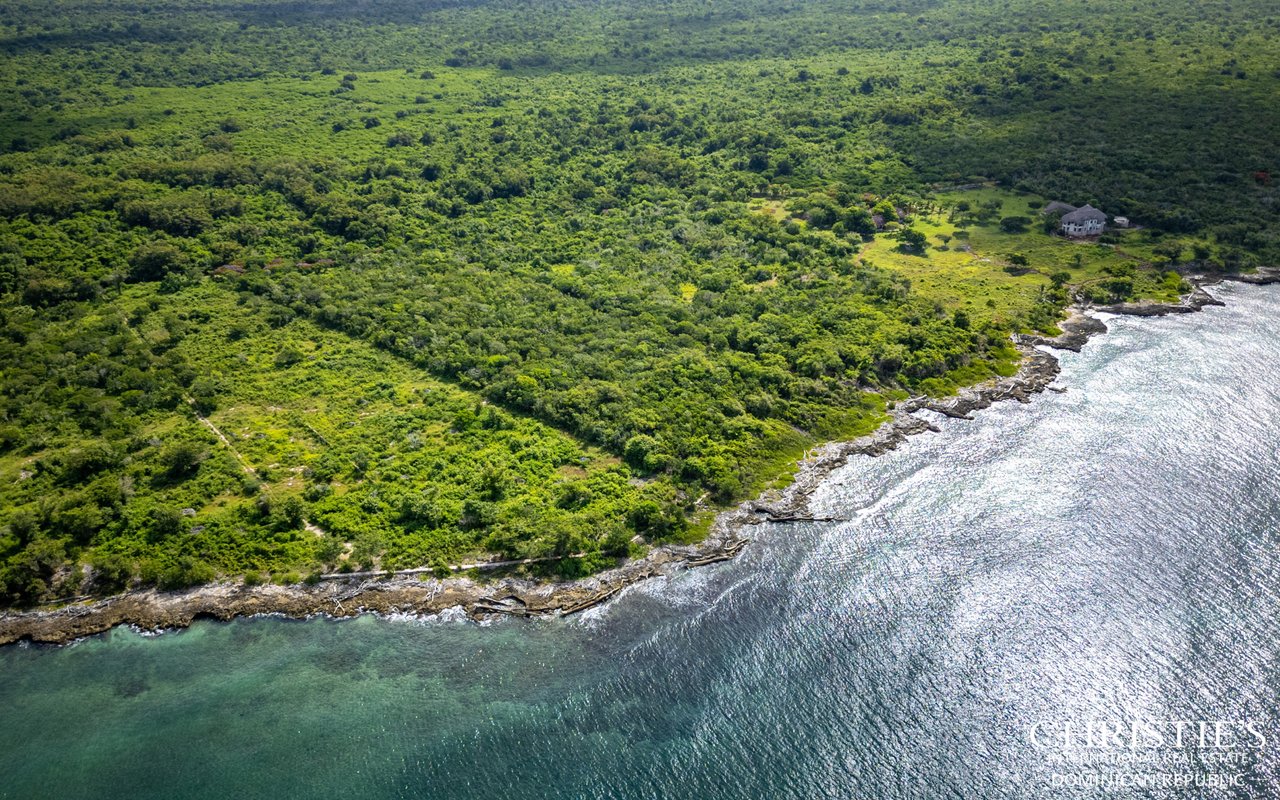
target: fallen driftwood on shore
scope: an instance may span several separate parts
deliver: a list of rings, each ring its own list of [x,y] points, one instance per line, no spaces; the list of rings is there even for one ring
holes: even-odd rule
[[[764,517],[751,520],[746,524],[782,523],[803,522],[831,522],[846,521],[845,518],[830,516],[817,516],[805,514],[783,514],[777,515],[765,513]]]
[[[473,606],[473,612],[506,614],[516,616],[528,617],[534,614],[529,608],[525,601],[514,595],[508,595],[498,599],[483,598],[476,600]]]
[[[745,547],[749,540],[744,538],[728,545],[720,551],[701,558],[691,560],[686,563],[686,567],[698,567],[732,559]]]
[[[577,603],[562,609],[561,614],[565,616],[574,614],[588,609],[603,603],[621,591],[627,584],[618,584],[609,587]]]

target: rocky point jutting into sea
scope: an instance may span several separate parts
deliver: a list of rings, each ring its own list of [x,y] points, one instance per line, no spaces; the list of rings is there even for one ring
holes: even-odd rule
[[[889,420],[872,434],[852,441],[830,443],[813,449],[800,464],[793,482],[782,492],[773,491],[721,514],[703,543],[659,546],[644,557],[582,580],[553,582],[507,577],[484,581],[464,577],[439,579],[412,574],[330,576],[318,585],[254,586],[223,582],[172,593],[151,589],[49,609],[0,613],[0,645],[25,640],[41,643],[64,643],[106,631],[117,625],[133,625],[144,630],[183,628],[200,618],[222,619],[271,613],[298,619],[320,614],[343,618],[360,614],[436,614],[457,607],[473,619],[501,615],[528,616],[576,613],[610,600],[628,586],[660,576],[733,558],[747,545],[747,527],[764,521],[787,522],[815,520],[808,500],[829,474],[857,455],[877,456],[895,448],[910,436],[938,428],[916,412],[929,411],[967,420],[973,412],[1005,400],[1029,401],[1032,395],[1049,389],[1059,373],[1059,362],[1045,347],[1079,351],[1089,338],[1108,329],[1093,313],[1154,316],[1197,311],[1209,305],[1222,305],[1205,287],[1224,280],[1260,285],[1280,282],[1280,271],[1265,269],[1253,274],[1216,277],[1192,276],[1193,290],[1177,304],[1144,303],[1070,308],[1057,337],[1019,335],[1015,341],[1024,359],[1016,374],[963,389],[954,396],[940,399],[917,397],[896,405]]]

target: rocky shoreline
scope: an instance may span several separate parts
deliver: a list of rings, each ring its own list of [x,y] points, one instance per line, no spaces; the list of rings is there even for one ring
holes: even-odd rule
[[[458,608],[473,620],[505,615],[524,617],[573,614],[608,601],[629,586],[645,580],[733,558],[749,543],[741,534],[746,526],[759,523],[813,520],[808,500],[829,474],[856,455],[878,456],[897,447],[911,436],[938,428],[914,413],[926,409],[954,418],[971,419],[971,413],[1007,399],[1027,403],[1033,395],[1049,389],[1061,370],[1057,359],[1042,347],[1079,351],[1091,337],[1107,330],[1105,323],[1087,312],[1148,316],[1196,312],[1209,305],[1224,305],[1203,288],[1225,280],[1261,285],[1280,282],[1280,270],[1267,269],[1251,275],[1215,277],[1189,276],[1195,289],[1178,303],[1140,303],[1070,309],[1057,337],[1015,335],[1023,360],[1017,374],[980,383],[945,399],[913,397],[890,409],[890,418],[872,434],[854,440],[815,447],[800,463],[794,480],[785,490],[768,492],[720,514],[706,540],[692,546],[663,545],[641,558],[579,581],[547,582],[511,577],[481,583],[466,577],[438,579],[407,575],[322,582],[315,586],[247,586],[236,583],[216,583],[181,592],[139,591],[56,609],[0,613],[0,645],[23,641],[61,645],[126,624],[150,631],[182,628],[201,618],[223,620],[265,613],[299,619],[322,614],[346,618],[364,613],[432,615]]]
[[[1104,306],[1077,305],[1067,308],[1067,317],[1058,324],[1061,334],[1054,336],[1015,334],[1014,341],[1024,358],[1019,371],[1011,377],[992,380],[962,389],[954,396],[941,399],[922,397],[911,398],[890,411],[892,418],[871,435],[846,442],[832,442],[815,449],[801,463],[795,482],[783,492],[745,503],[745,507],[759,516],[747,522],[813,520],[807,500],[828,475],[856,455],[880,456],[902,444],[909,436],[939,429],[930,422],[913,414],[920,410],[930,410],[952,418],[971,419],[971,413],[1010,398],[1026,404],[1033,395],[1050,388],[1060,371],[1058,359],[1041,347],[1079,352],[1092,336],[1107,332],[1106,322],[1090,314],[1099,313],[1146,317],[1197,312],[1208,306],[1224,306],[1223,302],[1212,296],[1204,287],[1224,282],[1236,282],[1258,285],[1280,284],[1280,269],[1262,268],[1253,274],[1215,276],[1189,275],[1193,290],[1174,304],[1145,301]]]

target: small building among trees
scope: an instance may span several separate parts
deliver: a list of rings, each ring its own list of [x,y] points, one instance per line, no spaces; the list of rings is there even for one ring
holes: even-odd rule
[[[1059,230],[1065,235],[1071,237],[1084,237],[1097,235],[1102,233],[1105,227],[1107,218],[1107,214],[1087,204],[1082,207],[1063,215],[1059,223]]]
[[[1041,208],[1041,213],[1047,215],[1062,215],[1078,210],[1075,206],[1059,201],[1051,201]]]

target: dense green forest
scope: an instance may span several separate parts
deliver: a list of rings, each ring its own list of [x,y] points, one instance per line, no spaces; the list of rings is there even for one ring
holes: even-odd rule
[[[1176,298],[1187,271],[1244,270],[1280,261],[1280,210],[1271,176],[1280,176],[1280,14],[1266,2],[900,0],[896,2],[451,2],[291,0],[32,0],[0,4],[0,551],[0,603],[21,605],[149,583],[174,588],[223,576],[290,581],[332,570],[450,565],[486,555],[573,556],[546,568],[559,574],[588,573],[657,542],[698,538],[717,509],[782,480],[807,446],[873,430],[891,403],[915,393],[940,394],[1017,368],[1011,332],[1052,329],[1070,299]],[[1094,205],[1138,224],[1083,244],[1063,240],[1040,210],[1050,200]]]

